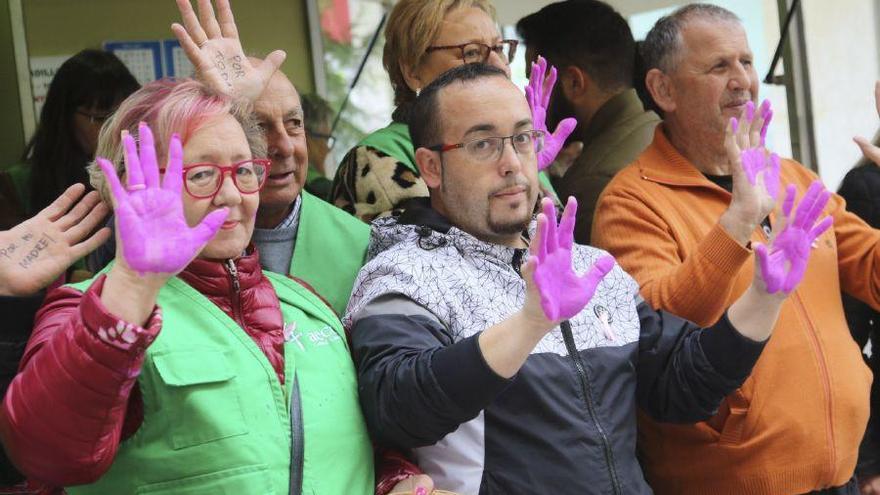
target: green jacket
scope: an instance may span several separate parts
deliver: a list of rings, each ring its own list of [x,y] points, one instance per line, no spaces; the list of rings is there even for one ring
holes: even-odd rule
[[[331,307],[340,315],[344,314],[357,274],[364,263],[370,236],[370,226],[338,208],[303,190],[299,223],[290,270],[290,274],[305,281],[330,303]]]
[[[407,124],[399,122],[393,122],[386,127],[378,130],[366,136],[359,142],[357,146],[369,146],[395,158],[399,162],[403,164],[417,175],[419,174],[415,160],[413,145]]]
[[[147,351],[138,382],[143,398],[144,420],[137,432],[122,443],[109,471],[94,484],[67,488],[69,494],[274,494],[301,493],[310,495],[373,494],[373,454],[358,403],[356,375],[343,330],[337,317],[313,294],[285,276],[264,272],[272,283],[279,298],[288,339],[285,345],[285,383],[282,387],[271,364],[249,335],[216,305],[180,279],[172,278],[160,292],[158,303],[163,312],[163,328]],[[91,281],[74,286],[85,291]]]

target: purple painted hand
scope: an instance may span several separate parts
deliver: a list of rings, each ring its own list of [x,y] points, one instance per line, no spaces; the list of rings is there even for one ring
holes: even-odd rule
[[[753,148],[744,150],[741,155],[741,162],[744,170],[750,183],[754,186],[758,183],[760,173],[760,179],[763,183],[768,194],[775,201],[778,197],[780,181],[781,159],[776,153],[767,154],[763,147],[760,148]]]
[[[616,263],[610,254],[599,258],[587,274],[580,276],[576,275],[572,265],[573,234],[577,201],[570,197],[558,227],[556,221],[556,209],[551,200],[545,198],[542,203],[543,211],[538,220],[538,232],[531,248],[533,256],[534,270],[533,279],[540,295],[541,306],[547,319],[551,321],[561,321],[577,315],[591,300],[599,284]]]
[[[542,170],[551,165],[565,144],[566,140],[576,127],[577,121],[573,118],[566,118],[559,123],[555,131],[551,135],[546,126],[546,116],[551,95],[557,79],[557,72],[555,67],[551,67],[547,76],[547,61],[539,55],[537,63],[532,64],[529,84],[525,89],[526,97],[532,112],[533,128],[545,132],[544,146],[538,157],[538,170]]]
[[[788,186],[783,204],[784,219],[779,223],[779,233],[775,235],[768,250],[766,246],[758,243],[755,247],[762,278],[769,293],[775,293],[781,290],[787,294],[793,291],[804,276],[812,247],[815,240],[833,224],[833,217],[827,216],[817,225],[816,221],[827,203],[831,195],[818,180],[811,184],[799,205],[793,219],[791,214],[795,200],[796,190],[794,185]]]
[[[183,270],[201,250],[215,235],[225,220],[229,210],[223,208],[209,213],[197,227],[191,229],[186,222],[181,196],[183,176],[183,149],[179,138],[176,134],[170,139],[167,171],[160,187],[158,169],[153,136],[149,127],[142,122],[139,127],[140,147],[139,154],[133,137],[125,132],[123,139],[128,190],[123,189],[111,162],[103,158],[96,159],[108,182],[115,200],[116,225],[119,247],[126,263],[142,276],[146,273],[176,274]]]
[[[773,112],[771,108],[769,100],[764,100],[761,106],[761,115],[763,120],[763,124],[761,130],[760,135],[761,141],[760,139],[761,146],[766,146],[766,136],[771,120],[772,122]]]

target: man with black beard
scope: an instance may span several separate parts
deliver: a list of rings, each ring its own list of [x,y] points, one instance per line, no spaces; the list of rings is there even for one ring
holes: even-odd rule
[[[646,111],[633,86],[636,48],[631,31],[624,18],[610,6],[598,0],[569,0],[549,5],[519,21],[516,29],[527,46],[526,60],[533,61],[540,55],[547,59],[548,64],[559,68],[559,80],[550,102],[547,119],[548,127],[553,128],[564,118],[575,117],[579,124],[568,140],[583,142],[584,148],[579,157],[564,174],[552,173],[554,187],[562,199],[574,195],[579,205],[575,235],[576,242],[589,244],[594,208],[603,189],[618,171],[633,161],[652,141],[654,129],[661,119],[653,112]]]

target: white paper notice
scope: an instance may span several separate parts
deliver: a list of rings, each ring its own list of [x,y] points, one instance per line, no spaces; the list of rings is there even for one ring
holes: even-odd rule
[[[60,66],[73,55],[61,55],[59,56],[30,57],[30,65],[31,81],[35,114],[36,118],[39,119],[40,113],[46,98],[50,84]]]

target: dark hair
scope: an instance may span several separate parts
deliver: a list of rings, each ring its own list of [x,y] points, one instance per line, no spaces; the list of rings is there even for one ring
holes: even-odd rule
[[[73,125],[73,118],[79,106],[110,111],[120,102],[139,88],[139,84],[121,61],[112,53],[88,49],[78,53],[63,63],[51,81],[36,131],[24,150],[23,159],[31,166],[31,214],[44,208],[73,183],[82,182],[88,184],[86,166],[92,158],[78,144]]]
[[[733,12],[715,5],[698,3],[684,6],[658,20],[647,35],[641,49],[644,60],[646,71],[656,68],[666,73],[673,71],[678,63],[678,57],[681,51],[681,32],[687,21],[696,18],[718,21],[735,22],[742,22]]]
[[[597,0],[568,0],[548,5],[537,12],[523,18],[517,24],[517,31],[526,44],[547,59],[548,63],[557,67],[576,66],[588,73],[602,91],[614,91],[632,87],[634,82],[635,44],[631,30],[625,19],[609,5]]]
[[[642,52],[644,41],[636,41],[636,53],[634,69],[634,88],[645,109],[653,111],[659,115],[662,111],[654,101],[647,87],[646,78],[648,69],[644,58]]]
[[[334,112],[327,101],[317,94],[310,93],[302,95],[301,100],[305,123],[306,130],[314,130],[315,126],[319,124],[325,124],[329,126],[334,116]]]
[[[412,105],[409,114],[409,129],[414,149],[436,145],[442,136],[442,128],[438,97],[442,89],[456,82],[470,82],[492,77],[502,77],[507,81],[507,74],[499,68],[483,63],[471,63],[457,66],[443,73],[423,89]]]

